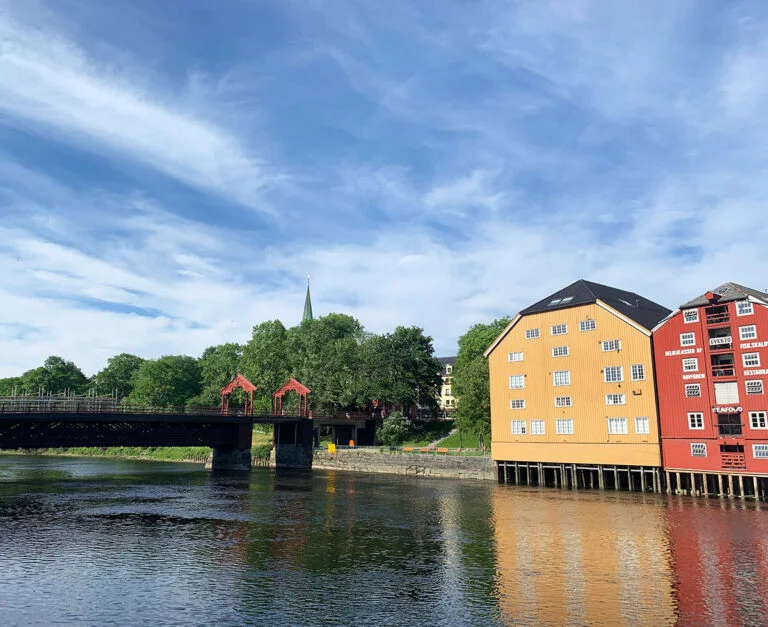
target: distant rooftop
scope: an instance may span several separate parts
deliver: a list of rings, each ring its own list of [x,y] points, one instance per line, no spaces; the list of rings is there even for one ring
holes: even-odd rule
[[[456,356],[452,356],[450,357],[438,357],[437,359],[442,366],[441,375],[447,375],[447,370],[446,366],[450,365],[453,366],[456,360]]]
[[[727,282],[710,291],[719,296],[717,302],[722,303],[752,298],[768,306],[768,293],[750,288],[731,282]],[[710,301],[705,293],[692,300],[689,301],[680,306],[680,309],[693,308],[710,304]]]

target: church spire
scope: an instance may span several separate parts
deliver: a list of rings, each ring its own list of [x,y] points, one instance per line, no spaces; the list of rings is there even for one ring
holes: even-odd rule
[[[307,279],[307,288],[303,313],[302,322],[307,321],[313,320],[313,316],[312,309],[310,293],[310,284],[309,286],[310,278],[308,274]]]

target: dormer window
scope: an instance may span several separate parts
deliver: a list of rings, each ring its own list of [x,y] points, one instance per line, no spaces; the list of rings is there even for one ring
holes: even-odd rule
[[[753,315],[753,306],[752,302],[748,301],[741,301],[736,303],[737,314],[738,316]]]

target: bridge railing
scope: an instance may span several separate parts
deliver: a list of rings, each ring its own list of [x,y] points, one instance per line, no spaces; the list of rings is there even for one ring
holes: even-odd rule
[[[70,414],[94,414],[169,415],[204,416],[218,415],[225,416],[247,416],[257,418],[273,417],[271,412],[256,412],[247,414],[241,409],[230,409],[225,411],[218,407],[164,407],[129,405],[125,404],[115,405],[106,405],[95,403],[54,402],[42,400],[26,400],[23,401],[0,402],[0,414],[49,414],[53,413]]]

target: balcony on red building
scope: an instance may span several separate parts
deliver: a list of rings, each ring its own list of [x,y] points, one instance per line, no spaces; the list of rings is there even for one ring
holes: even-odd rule
[[[706,307],[705,311],[706,321],[707,325],[713,325],[726,324],[730,322],[730,317],[727,304],[717,305]]]
[[[718,353],[710,356],[711,364],[712,377],[735,377],[736,374],[733,353]]]
[[[711,351],[719,351],[733,348],[733,339],[730,326],[725,327],[716,327],[708,329],[709,346]]]

